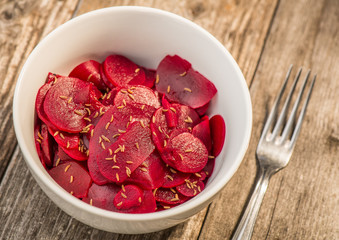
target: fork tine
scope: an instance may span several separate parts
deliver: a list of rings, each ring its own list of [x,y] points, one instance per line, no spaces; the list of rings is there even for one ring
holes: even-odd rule
[[[267,136],[268,131],[273,123],[273,120],[276,114],[277,110],[279,104],[285,89],[289,78],[290,76],[291,71],[293,67],[291,64],[287,73],[282,87],[278,96],[277,97],[270,113],[267,120],[266,121],[263,131],[261,135],[261,138],[263,138]]]
[[[292,98],[292,96],[295,90],[296,85],[299,80],[302,70],[302,68],[299,68],[299,70],[294,80],[293,84],[287,97],[278,119],[272,133],[271,138],[272,139],[273,139],[278,135],[282,128],[284,119],[285,119],[287,112],[289,106]]]
[[[305,89],[306,84],[309,78],[310,72],[310,70],[309,69],[306,75],[301,89],[298,95],[293,107],[289,118],[285,126],[282,134],[280,139],[278,140],[281,142],[285,141],[291,132],[292,130],[293,123],[295,119],[298,107],[299,107],[303,93]]]
[[[315,75],[311,83],[311,85],[309,91],[308,91],[306,99],[304,104],[301,110],[299,117],[297,121],[297,123],[294,129],[293,135],[292,135],[290,143],[290,147],[292,147],[293,148],[296,142],[297,137],[298,137],[300,132],[301,126],[304,116],[306,112],[306,111],[310,98],[314,85],[316,78],[317,75]],[[305,87],[304,85],[303,88]]]

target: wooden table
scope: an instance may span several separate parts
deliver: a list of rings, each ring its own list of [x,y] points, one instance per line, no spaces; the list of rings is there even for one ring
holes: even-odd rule
[[[279,172],[272,178],[263,202],[254,231],[253,239],[339,239],[339,62],[339,0],[196,0],[174,0],[154,1],[140,0],[130,1],[118,0],[114,1],[90,0],[19,0],[1,0],[0,7],[0,194],[0,239],[173,239],[229,239],[235,228],[253,186],[257,169],[255,151],[264,121],[290,64],[312,69],[318,76],[313,94],[294,153],[287,168]],[[24,62],[36,44],[53,29],[73,17],[95,9],[119,5],[138,5],[159,8],[184,16],[211,32],[233,55],[243,72],[250,90],[253,106],[253,132],[247,153],[239,169],[215,201],[207,208],[184,223],[167,230],[143,235],[122,235],[104,232],[85,225],[67,215],[48,199],[32,177],[28,170],[16,141],[12,120],[12,101],[16,80]]]

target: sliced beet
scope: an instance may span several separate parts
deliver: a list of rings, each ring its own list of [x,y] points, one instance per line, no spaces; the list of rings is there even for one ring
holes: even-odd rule
[[[47,93],[44,102],[44,110],[49,119],[59,130],[76,133],[81,131],[87,124],[84,118],[87,113],[84,109],[84,104],[87,102],[80,102],[80,100],[85,100],[84,91],[89,93],[88,88],[89,84],[85,82],[76,78],[71,78],[65,77],[63,78],[59,78],[57,82],[50,89]],[[89,99],[89,96],[86,97]]]
[[[169,137],[171,133],[174,129],[185,129],[191,131],[194,126],[199,123],[200,119],[197,113],[193,109],[183,105],[179,104],[171,104],[171,110],[166,110],[163,106],[156,110],[153,116],[151,124],[152,136],[153,141],[160,153],[163,151],[167,144]],[[166,114],[164,114],[168,111],[174,111],[177,117],[177,126],[174,128],[170,128],[167,123]]]
[[[111,183],[102,185],[98,185],[94,183],[93,182],[91,186],[89,189],[87,197],[83,198],[82,200],[87,203],[93,206],[104,209],[117,212],[118,211],[114,205],[113,202],[114,198],[116,195],[121,189],[121,187],[115,184]]]
[[[42,123],[41,126],[41,133],[40,135],[38,131],[38,137],[40,138],[41,144],[41,149],[44,154],[45,158],[44,159],[46,166],[51,167],[53,163],[52,143],[52,138],[49,134],[48,132],[48,128],[46,124]]]
[[[156,208],[156,201],[152,191],[150,190],[144,190],[143,193],[143,199],[140,206],[133,207],[125,210],[120,209],[119,212],[128,213],[146,213],[155,212]]]
[[[194,136],[200,139],[205,145],[209,153],[210,152],[211,152],[212,147],[212,143],[210,130],[209,123],[209,119],[205,117],[205,119],[200,122],[200,123],[193,127],[192,133],[193,135]]]
[[[73,148],[67,148],[60,146],[65,153],[73,159],[76,160],[80,161],[84,161],[88,159],[87,151],[88,149],[81,146],[85,146],[83,144],[79,144],[79,147]]]
[[[131,208],[140,206],[143,200],[143,193],[142,189],[134,185],[125,185],[127,186],[122,186],[122,188],[117,194],[114,198],[113,202],[115,207],[120,210],[127,210]]]
[[[150,88],[153,88],[156,80],[156,71],[152,69],[149,69],[142,67],[143,71],[144,69],[145,75],[145,83],[144,81],[143,85]]]
[[[209,107],[210,102],[208,102],[208,103],[201,107],[195,109],[197,113],[201,116],[204,116],[202,115],[206,114],[207,111]]]
[[[183,195],[189,197],[193,197],[200,193],[204,188],[205,186],[202,180],[198,180],[200,179],[195,175],[193,175],[185,181],[186,182],[176,187],[176,190]]]
[[[88,168],[89,169],[89,173],[94,183],[95,183],[99,185],[103,185],[112,182],[102,175],[99,169],[97,162],[97,158],[90,154],[90,155],[87,162]]]
[[[193,173],[201,171],[205,166],[207,162],[208,158],[208,152],[205,146],[201,141],[201,140],[195,137],[191,134],[187,132],[184,132],[172,138],[169,142],[169,146],[165,149],[164,153],[165,157],[164,158],[162,154],[163,159],[167,164],[180,171],[184,172]]]
[[[77,133],[71,133],[54,130],[50,128],[48,128],[49,133],[53,136],[58,145],[59,145],[65,148],[75,148],[79,146],[79,136],[81,136]]]
[[[112,181],[120,183],[127,179],[136,168],[153,152],[154,148],[151,138],[151,132],[149,128],[143,126],[140,122],[136,121],[131,124],[127,129],[125,134],[120,137],[117,141],[110,146],[99,155],[98,156],[97,161],[99,169],[103,176],[104,176]]]
[[[101,64],[99,70],[100,75],[103,81],[109,90],[116,88],[114,87],[116,86],[112,84],[108,79],[104,71],[104,67],[103,64]],[[106,90],[108,93],[107,89]]]
[[[206,165],[202,171],[205,172],[206,176],[206,179],[208,179],[211,175],[213,172],[215,164],[215,158],[213,157],[209,159]]]
[[[180,204],[188,200],[189,198],[181,194],[174,189],[172,188],[160,188],[155,190],[155,197],[156,201],[163,203],[172,205],[179,204]]]
[[[106,86],[101,77],[100,72],[100,68],[101,64],[98,62],[94,60],[91,60],[83,62],[82,63],[78,65],[70,72],[69,77],[79,78],[80,79],[84,81],[92,82],[97,88],[101,90],[105,90]]]
[[[116,95],[118,91],[118,89],[116,88],[114,88],[111,90],[103,96],[101,101],[103,105],[107,106],[114,105],[114,100]]]
[[[184,173],[174,169],[171,167],[167,167],[166,170],[164,180],[165,178],[164,184],[160,187],[167,188],[172,188],[182,184],[186,181],[185,180],[189,178],[191,174],[189,173]]]
[[[41,130],[41,123],[40,119],[37,119],[37,120],[34,127],[34,133],[35,145],[39,159],[45,169],[47,169],[46,162],[48,162],[48,159],[47,161],[43,151],[42,150],[41,145],[42,141],[41,137],[42,138],[40,130]]]
[[[145,80],[145,74],[143,69],[139,67],[133,62],[127,58],[123,56],[119,55],[109,55],[105,60],[103,64],[103,69],[106,76],[109,82],[110,82],[115,86],[125,87],[129,85],[142,85]]]
[[[178,124],[178,117],[176,113],[176,109],[168,102],[164,95],[163,96],[162,101],[162,105],[164,110],[163,110],[166,117],[167,124],[169,128],[176,127]]]
[[[161,159],[158,153],[155,151],[148,157],[146,159],[140,166],[133,171],[130,177],[125,182],[137,185],[144,189],[150,190],[161,187],[164,183],[165,181],[165,177],[166,167],[162,160]]]
[[[46,81],[46,83],[56,83],[58,78],[63,76],[61,76],[61,75],[50,72],[47,74]]]
[[[48,126],[51,128],[56,129],[56,127],[50,121],[44,110],[44,106],[43,108],[45,97],[47,93],[53,85],[53,82],[49,82],[45,84],[38,90],[35,103],[35,108],[37,112],[38,117]]]
[[[78,198],[87,197],[88,190],[92,183],[92,181],[88,173],[81,165],[74,161],[69,161],[69,162],[61,164],[56,167],[52,168],[49,172],[50,176],[63,188],[74,196]]]
[[[117,93],[115,98],[114,101],[114,105],[119,106],[123,106],[127,104],[125,103],[132,103],[130,102],[137,103],[152,106],[155,108],[159,108],[160,107],[160,103],[158,98],[155,94],[153,90],[147,87],[143,86],[133,86],[129,88],[123,88]]]
[[[201,74],[193,69],[189,63],[185,60],[176,55],[172,56],[167,55],[160,63],[157,69],[157,73],[159,81],[156,85],[156,90],[161,93],[166,95],[167,98],[171,101],[180,103],[189,106],[193,108],[198,108],[203,106],[207,104],[213,97],[216,94],[217,90],[212,82],[211,82],[205,77]]]
[[[211,134],[213,145],[212,153],[215,157],[219,155],[223,147],[225,139],[226,133],[226,126],[223,117],[220,115],[214,115],[210,120],[210,126]]]

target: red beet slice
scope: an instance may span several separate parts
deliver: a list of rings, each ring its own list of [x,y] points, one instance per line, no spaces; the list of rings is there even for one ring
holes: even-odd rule
[[[88,154],[87,150],[89,150],[82,144],[84,143],[79,143],[79,147],[73,148],[67,148],[60,146],[65,153],[69,156],[75,160],[82,161],[84,161],[88,159]]]
[[[173,128],[171,127],[176,127],[178,124],[178,118],[176,114],[176,110],[166,99],[164,95],[163,96],[162,101],[162,105],[165,112],[163,113],[165,114],[168,127]]]
[[[157,69],[157,73],[159,81],[156,85],[156,90],[161,93],[165,94],[167,98],[171,101],[180,103],[189,106],[193,108],[198,108],[203,106],[207,104],[213,97],[216,94],[217,90],[212,82],[211,82],[201,74],[193,69],[189,63],[185,60],[176,55],[172,56],[168,55],[161,61]]]
[[[167,204],[171,205],[180,204],[188,200],[189,198],[181,194],[174,189],[172,188],[160,188],[155,190],[155,197],[156,201]]]
[[[177,104],[171,104],[172,108],[168,111],[175,111],[178,121],[176,128],[170,128],[167,123],[166,114],[165,116],[166,111],[163,107],[159,108],[154,114],[152,118],[151,126],[152,134],[152,139],[158,150],[161,153],[166,146],[169,138],[169,136],[174,129],[185,129],[190,132],[194,126],[199,123],[200,119],[197,113],[193,109],[183,105]]]
[[[128,128],[125,134],[120,137],[117,141],[104,151],[98,156],[97,161],[99,169],[103,176],[104,176],[110,180],[116,182],[121,183],[128,178],[135,169],[153,152],[154,148],[151,138],[151,133],[150,129],[144,126],[138,121],[132,123]]]
[[[133,86],[129,88],[123,88],[117,93],[115,98],[114,101],[114,105],[119,106],[123,106],[127,104],[125,103],[132,103],[130,102],[137,103],[152,106],[155,108],[159,108],[160,107],[160,103],[158,98],[155,94],[153,90],[147,87],[143,86]]]
[[[45,84],[38,90],[38,92],[36,98],[35,107],[38,116],[48,127],[56,129],[56,127],[51,123],[46,114],[43,107],[44,103],[45,97],[50,88],[53,86],[53,82],[49,82]]]
[[[109,89],[114,89],[115,87],[107,78],[106,74],[105,76],[104,68],[103,64],[101,64],[99,70],[99,71],[101,78],[105,84],[108,88]],[[106,90],[108,93],[107,89]]]
[[[52,168],[49,172],[50,176],[63,188],[74,196],[78,198],[86,197],[88,190],[91,185],[92,181],[88,173],[81,165],[74,161],[69,161],[69,162],[61,164],[56,167]]]
[[[49,134],[48,132],[48,128],[46,124],[42,123],[41,126],[41,135],[39,132],[37,133],[39,138],[40,138],[41,144],[41,149],[44,154],[44,161],[46,165],[46,166],[51,167],[52,165],[53,154],[52,153],[52,138]]]
[[[49,119],[58,129],[63,131],[76,133],[81,131],[87,124],[84,118],[87,113],[84,109],[84,104],[87,102],[82,102],[85,98],[89,99],[89,96],[83,96],[85,91],[89,93],[88,88],[89,84],[79,79],[73,78],[63,77],[65,78],[59,78],[56,84],[47,92],[44,103],[44,110]]]
[[[49,72],[47,75],[46,82],[47,83],[56,83],[58,78],[63,76],[61,76],[61,75]]]
[[[214,115],[210,120],[210,126],[211,134],[213,145],[212,153],[215,157],[219,155],[223,147],[225,139],[226,133],[226,126],[223,117],[220,115]]]
[[[176,187],[176,190],[183,195],[189,197],[193,197],[200,193],[204,188],[205,186],[204,184],[197,176],[193,175],[190,178],[185,181],[185,183],[180,185]]]
[[[109,82],[110,82],[115,86],[125,87],[128,85],[140,85],[144,83],[145,79],[145,74],[143,69],[139,67],[133,62],[127,58],[123,56],[119,55],[109,55],[105,60],[103,64],[103,70]]]
[[[114,100],[116,95],[118,91],[117,88],[114,88],[102,97],[102,101],[101,101],[103,105],[107,106],[114,105]]]
[[[44,151],[43,153],[41,146],[42,141],[41,137],[42,138],[40,131],[41,127],[41,122],[38,118],[37,120],[34,127],[34,133],[35,145],[37,152],[39,158],[44,168],[47,169],[46,162],[48,162],[48,161],[44,155]]]
[[[142,84],[147,87],[152,88],[154,87],[154,84],[156,80],[156,71],[152,69],[149,69],[142,67],[143,71],[144,69],[145,75],[145,82]]]
[[[121,187],[115,184],[111,183],[103,185],[98,185],[94,183],[93,183],[89,189],[87,197],[83,198],[82,200],[87,203],[93,206],[104,209],[117,212],[118,211],[114,205],[113,202],[114,198],[119,191],[120,191]]]
[[[152,191],[150,190],[144,190],[143,193],[143,201],[142,201],[140,206],[134,207],[124,210],[120,209],[119,212],[130,213],[146,213],[155,212],[156,208],[156,203],[155,198]]]
[[[204,116],[202,115],[206,114],[207,111],[209,107],[210,102],[208,102],[208,103],[201,107],[195,109],[196,111],[199,115],[200,116]]]
[[[211,151],[212,147],[212,143],[210,131],[209,122],[208,116],[198,124],[195,126],[193,128],[192,132],[193,136],[194,136],[200,139],[204,144],[209,152]]]
[[[162,156],[164,160],[167,164],[180,171],[184,172],[193,173],[201,171],[205,166],[207,162],[208,158],[208,152],[205,146],[201,141],[201,140],[195,137],[191,134],[187,132],[184,132],[170,139],[169,144]]]
[[[143,200],[143,191],[138,187],[134,185],[125,185],[127,186],[122,186],[122,189],[118,192],[113,201],[115,207],[120,210],[127,210],[131,208],[140,206]]]
[[[186,181],[185,180],[189,178],[191,174],[189,173],[184,173],[174,169],[171,167],[167,167],[166,170],[164,179],[166,180],[162,186],[164,188],[172,188],[182,184]]]
[[[206,179],[208,179],[211,175],[213,173],[215,162],[215,158],[213,157],[209,159],[206,165],[202,171],[205,172],[206,176]]]
[[[90,60],[82,63],[78,65],[70,72],[69,77],[79,78],[80,79],[84,81],[92,82],[97,88],[101,90],[105,90],[106,86],[101,77],[100,72],[100,68],[101,64],[98,62],[94,60]]]
[[[59,145],[65,148],[75,148],[79,146],[79,134],[75,133],[76,134],[64,132],[56,130],[56,131],[50,128],[48,128],[49,133],[53,136],[58,145]]]
[[[137,185],[144,189],[150,190],[161,187],[164,184],[165,180],[165,175],[166,169],[165,165],[157,152],[153,152],[134,172],[132,172],[131,176],[125,182]]]

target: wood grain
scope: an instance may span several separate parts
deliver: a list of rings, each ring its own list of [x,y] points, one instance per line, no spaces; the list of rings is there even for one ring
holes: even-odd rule
[[[318,73],[318,79],[296,148],[288,167],[275,175],[272,179],[259,214],[254,234],[252,239],[338,239],[339,235],[338,195],[339,167],[337,159],[339,149],[337,140],[338,124],[337,120],[339,95],[337,94],[339,86],[338,77],[338,67],[334,67],[333,63],[338,61],[338,29],[338,1],[281,1],[279,5],[256,73],[250,90],[252,98],[254,118],[253,122],[254,126],[250,146],[244,161],[240,168],[224,190],[218,201],[214,201],[209,210],[201,235],[201,239],[221,239],[230,237],[236,225],[237,220],[249,196],[256,173],[255,160],[255,151],[267,113],[281,85],[286,72],[290,64],[294,63],[296,67],[303,66],[311,69]],[[314,7],[305,8],[309,5]]]
[[[288,167],[275,175],[271,181],[260,212],[254,232],[253,239],[339,239],[339,163],[337,159],[339,148],[338,102],[339,52],[339,2],[335,0],[287,0],[283,1],[259,0],[250,1],[240,0],[163,0],[117,0],[113,1],[83,0],[77,9],[78,0],[52,1],[23,0],[19,1],[0,0],[0,119],[2,123],[0,127],[0,233],[0,239],[148,239],[228,239],[234,230],[252,188],[257,168],[254,156],[263,123],[282,82],[286,71],[292,62],[297,66],[302,65],[318,73],[318,79],[295,151]],[[248,151],[240,168],[219,196],[210,206],[184,223],[163,231],[141,235],[126,235],[110,233],[94,229],[81,223],[64,213],[44,194],[28,171],[16,142],[12,122],[12,99],[16,80],[21,67],[31,51],[40,39],[56,27],[72,17],[99,8],[120,5],[133,5],[153,7],[166,10],[188,18],[213,34],[231,53],[237,61],[250,87],[253,106],[253,131]]]

